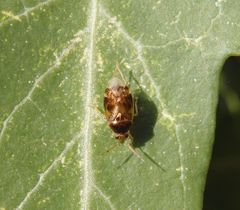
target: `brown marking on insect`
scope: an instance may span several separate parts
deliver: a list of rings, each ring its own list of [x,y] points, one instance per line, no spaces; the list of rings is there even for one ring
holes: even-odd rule
[[[109,81],[108,86],[105,90],[104,101],[104,105],[105,115],[108,122],[109,127],[113,130],[115,137],[120,143],[124,143],[127,138],[130,137],[131,139],[131,135],[129,130],[131,125],[132,125],[136,110],[135,111],[136,107],[135,101],[132,95],[128,85],[124,81],[123,83],[124,78],[122,78],[122,80],[115,76],[113,76]],[[115,67],[120,71],[118,66]],[[123,77],[121,73],[120,73],[122,77]]]

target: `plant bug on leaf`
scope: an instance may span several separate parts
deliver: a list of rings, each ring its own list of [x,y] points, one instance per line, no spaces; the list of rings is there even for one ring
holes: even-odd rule
[[[119,143],[123,144],[129,136],[132,142],[133,139],[130,133],[130,128],[133,122],[134,116],[138,115],[137,114],[137,104],[130,90],[130,88],[127,84],[121,72],[118,63],[116,69],[120,75],[117,76],[115,75],[109,80],[107,88],[105,89],[104,100],[104,106],[105,116],[107,120],[109,126],[114,133],[115,137],[119,142]],[[131,151],[136,155],[140,157],[137,153],[133,147],[131,142],[128,146]]]

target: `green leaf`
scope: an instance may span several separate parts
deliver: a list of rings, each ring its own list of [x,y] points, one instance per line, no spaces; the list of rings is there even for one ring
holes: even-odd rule
[[[236,0],[200,1],[140,1],[134,0],[108,1],[65,1],[61,0],[33,1],[8,1],[0,0],[0,171],[0,209],[190,209],[201,209],[206,175],[211,154],[215,123],[215,113],[218,89],[218,80],[222,64],[228,55],[239,53],[240,19],[239,13],[240,3]],[[107,153],[108,149],[116,144],[111,131],[102,115],[95,108],[102,108],[104,90],[115,69],[115,64],[122,62],[121,69],[131,86],[132,91],[138,98],[139,113],[131,130],[136,150],[144,161],[133,155],[126,145],[121,145]]]

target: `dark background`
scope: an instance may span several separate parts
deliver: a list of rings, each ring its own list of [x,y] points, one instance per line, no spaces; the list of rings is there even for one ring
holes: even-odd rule
[[[203,210],[240,210],[240,57],[229,57],[225,63],[221,75],[219,93],[219,100],[217,110],[216,121],[215,142],[214,144],[212,158],[207,178],[206,187],[204,197],[204,201]]]

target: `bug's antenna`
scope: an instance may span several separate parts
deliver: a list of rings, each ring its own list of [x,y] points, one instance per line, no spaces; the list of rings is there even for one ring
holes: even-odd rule
[[[134,80],[134,81],[137,85],[139,87],[140,91],[143,91],[143,88],[142,87],[138,81],[135,76],[134,76],[132,71],[130,71],[130,78]]]
[[[125,84],[127,84],[126,80],[121,70],[120,71],[120,66],[124,61],[126,59],[122,59],[119,64],[117,61],[115,68],[114,74],[116,75],[117,73],[120,74],[121,78]]]

